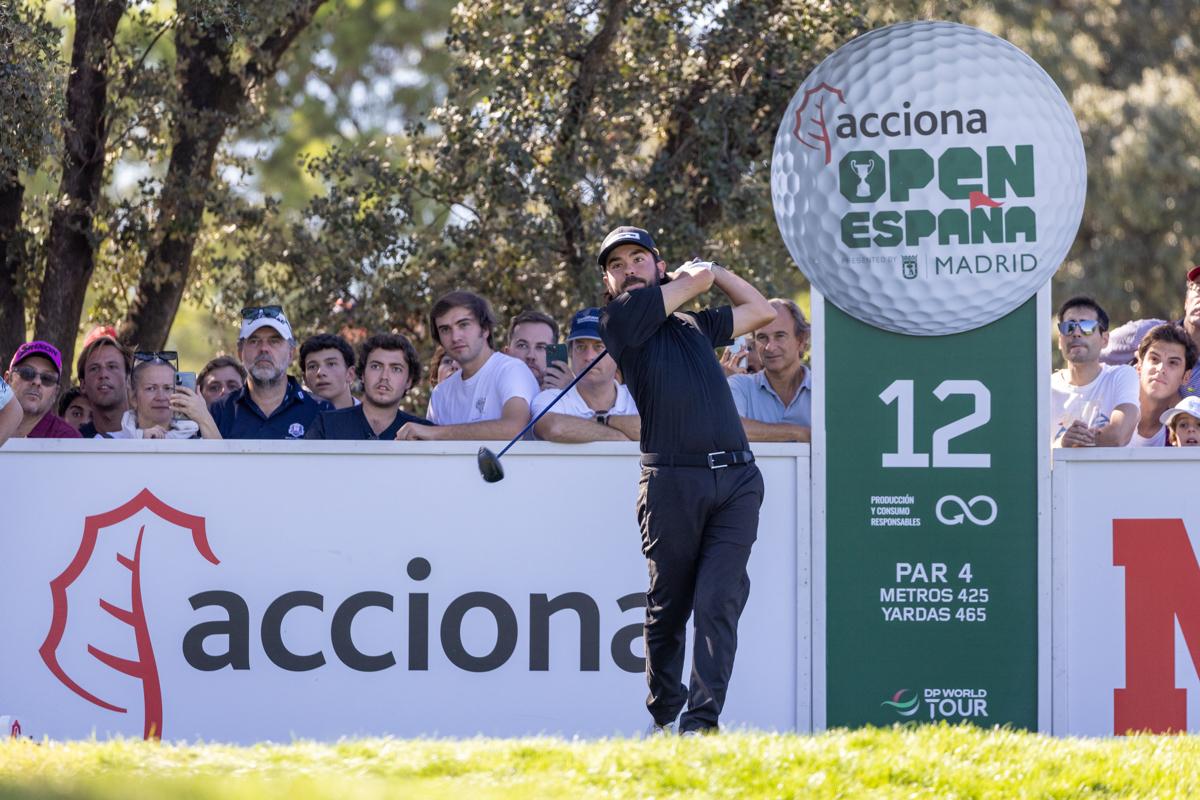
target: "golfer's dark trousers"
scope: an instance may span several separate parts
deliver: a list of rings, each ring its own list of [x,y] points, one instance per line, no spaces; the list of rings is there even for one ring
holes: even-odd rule
[[[637,511],[650,578],[644,633],[647,653],[648,709],[656,722],[664,725],[675,720],[687,702],[688,709],[680,719],[679,732],[717,727],[736,653],[738,621],[749,595],[748,560],[756,535],[764,488],[758,468],[752,464],[714,469],[703,467],[643,467]],[[687,620],[694,610],[696,631],[690,689],[681,685]]]

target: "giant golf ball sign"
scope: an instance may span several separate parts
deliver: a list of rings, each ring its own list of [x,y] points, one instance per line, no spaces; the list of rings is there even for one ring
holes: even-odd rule
[[[970,330],[1003,316],[1037,292],[1064,260],[1081,219],[1086,187],[1085,159],[1078,125],[1062,93],[1038,64],[1008,41],[971,27],[943,21],[897,24],[859,37],[834,52],[809,75],[789,104],[777,134],[772,163],[772,200],[781,235],[798,266],[825,298],[854,317],[886,330],[915,335],[944,335]]]

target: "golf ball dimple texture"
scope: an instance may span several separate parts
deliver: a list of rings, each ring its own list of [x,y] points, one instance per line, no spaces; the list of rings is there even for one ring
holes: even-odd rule
[[[1048,281],[1066,256],[1080,223],[1086,190],[1086,164],[1078,125],[1062,93],[1040,66],[1011,43],[981,30],[953,23],[919,22],[894,25],[863,35],[834,52],[811,73],[794,96],[779,127],[772,160],[772,199],[779,229],[793,259],[815,287],[840,309],[878,328],[913,335],[946,335],[980,327],[1014,310]],[[991,241],[973,232],[966,243],[956,235],[908,233],[909,212],[930,212],[940,224],[942,211],[961,209],[975,225],[968,199],[952,199],[942,190],[939,158],[949,148],[967,148],[979,154],[980,175],[956,174],[951,181],[983,189],[980,215],[998,213],[1010,229],[1008,214],[1035,215],[1035,241],[1013,232],[1014,241]],[[988,148],[1003,148],[1008,158],[1019,160],[1018,146],[1032,146],[1034,192],[1025,198],[1009,185],[995,198],[988,197]],[[922,149],[933,161],[933,174],[927,185],[913,188],[907,200],[894,198],[890,161],[897,150]],[[856,151],[873,151],[886,188],[874,202],[852,202],[842,192],[855,193],[872,175],[839,183],[842,158],[856,161],[855,174],[869,165],[847,155]],[[959,132],[953,123],[942,129],[941,112],[957,110],[965,121],[976,108],[985,116],[985,130]],[[908,134],[902,132],[904,113],[911,122],[924,110],[938,118],[937,130],[925,136],[912,125]],[[825,109],[828,155],[810,120],[819,100]],[[877,214],[899,221],[900,243],[886,241],[889,227],[876,228]],[[839,137],[836,130],[843,115],[855,117],[855,134]],[[851,247],[844,239],[844,219],[855,212],[852,239],[863,246]],[[900,135],[881,134],[882,116],[895,112],[888,129]],[[809,121],[797,135],[797,112],[809,98],[803,118]]]

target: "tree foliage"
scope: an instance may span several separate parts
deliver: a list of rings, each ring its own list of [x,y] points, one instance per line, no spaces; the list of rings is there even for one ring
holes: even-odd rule
[[[90,320],[117,321],[132,344],[159,346],[182,296],[202,301],[229,323],[243,304],[282,300],[301,331],[399,329],[423,338],[427,308],[441,291],[469,286],[492,299],[502,317],[535,306],[562,318],[601,297],[594,251],[605,230],[628,221],[649,226],[671,264],[702,254],[737,268],[770,294],[790,294],[804,283],[780,242],[770,205],[769,161],[781,111],[805,76],[829,52],[870,27],[912,17],[955,19],[1001,34],[1031,54],[1064,89],[1082,128],[1091,181],[1081,234],[1055,281],[1055,292],[1096,294],[1116,318],[1177,313],[1183,268],[1197,259],[1200,236],[1189,224],[1200,210],[1200,158],[1190,151],[1200,129],[1199,4],[1176,2],[898,0],[886,6],[857,1],[814,3],[803,0],[474,0],[395,3],[391,0],[177,1],[76,0],[73,43],[94,41],[83,54],[104,92],[73,96],[70,83],[86,73],[46,58],[53,36],[26,6],[0,6],[0,41],[18,41],[24,49],[0,48],[0,72],[21,77],[0,85],[0,149],[9,177],[31,187],[7,241],[8,256],[0,259],[0,316],[0,351],[10,351],[37,307],[37,332],[66,337],[81,321],[69,302],[43,313],[47,294],[91,286]],[[69,239],[93,265],[54,272],[55,246]],[[119,24],[107,35],[88,10],[119,11]],[[60,144],[52,162],[43,160],[48,129]],[[91,96],[95,126],[71,102]],[[53,217],[75,213],[55,234]]]
[[[261,248],[231,273],[254,278],[263,297],[285,294],[314,327],[400,328],[419,333],[433,297],[452,288],[471,288],[491,298],[502,318],[533,306],[562,317],[601,298],[596,248],[607,229],[631,221],[649,226],[670,261],[703,254],[736,266],[773,294],[790,291],[801,281],[774,229],[769,190],[769,161],[779,117],[801,79],[832,49],[863,28],[862,8],[852,3],[818,5],[801,2],[663,2],[659,0],[597,0],[585,3],[467,2],[457,6],[448,39],[453,63],[447,97],[424,122],[411,126],[400,148],[381,142],[352,154],[337,152],[306,165],[328,187],[269,248]]]

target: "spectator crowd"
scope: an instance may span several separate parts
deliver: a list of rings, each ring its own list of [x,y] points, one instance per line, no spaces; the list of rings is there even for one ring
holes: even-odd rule
[[[603,351],[599,308],[580,309],[567,322],[562,344],[559,322],[540,310],[524,310],[502,327],[487,299],[467,291],[453,291],[436,300],[427,322],[436,348],[424,366],[408,336],[390,331],[369,336],[356,347],[337,333],[319,333],[299,341],[281,305],[242,309],[236,355],[217,355],[195,375],[180,372],[177,353],[132,351],[119,341],[112,327],[98,327],[86,337],[71,379],[53,342],[30,341],[17,348],[0,383],[0,438],[196,439],[507,440],[541,414],[528,437],[563,443],[640,439],[639,413],[614,361]],[[1111,330],[1108,314],[1093,298],[1069,298],[1057,311],[1058,346],[1066,365],[1051,376],[1051,439],[1055,447],[1200,445],[1200,265],[1188,270],[1181,320],[1136,320]],[[810,441],[812,380],[805,362],[811,330],[802,310],[791,300],[772,299],[776,319],[726,348],[720,360],[750,441]],[[424,417],[401,410],[406,395],[424,379],[432,389]],[[554,400],[579,375],[584,375],[558,402]]]
[[[640,440],[640,413],[600,338],[600,308],[582,308],[567,321],[564,341],[557,319],[539,310],[524,310],[502,327],[487,299],[468,291],[453,291],[436,300],[427,322],[436,348],[425,369],[410,338],[395,332],[372,334],[356,347],[338,333],[319,333],[299,341],[281,305],[243,308],[235,355],[217,355],[196,374],[180,371],[178,353],[133,351],[119,340],[113,327],[97,327],[85,339],[71,378],[54,343],[33,340],[18,347],[0,384],[0,438],[192,439],[503,440],[512,438],[545,411],[527,437],[567,443]],[[790,300],[773,300],[778,313],[774,322],[728,350],[722,362],[751,440],[809,441],[812,383],[803,361],[810,330],[801,310]],[[424,379],[432,387],[424,417],[401,409],[407,394]]]

